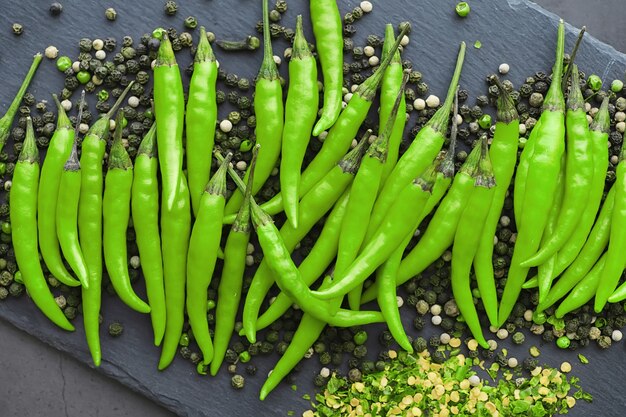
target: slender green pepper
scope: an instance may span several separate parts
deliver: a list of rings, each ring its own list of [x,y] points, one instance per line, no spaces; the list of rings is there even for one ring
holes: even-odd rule
[[[334,125],[342,109],[343,66],[343,38],[342,34],[343,28],[339,10],[336,0],[310,0],[310,15],[314,34],[316,39],[317,49],[322,69],[324,84],[324,104],[321,117],[313,129],[313,135],[317,136],[323,131]]]
[[[313,284],[323,273],[335,257],[337,252],[341,224],[345,215],[348,201],[351,189],[347,189],[337,202],[329,215],[325,221],[323,228],[311,251],[298,267],[303,280],[308,285]],[[265,312],[258,319],[256,325],[257,331],[266,328],[281,317],[288,309],[292,305],[292,301],[288,296],[281,292],[276,297]]]
[[[48,287],[40,265],[37,244],[37,225],[36,221],[37,195],[36,190],[39,177],[39,157],[31,120],[28,116],[26,137],[15,167],[12,186],[10,192],[10,218],[12,226],[12,240],[17,264],[27,291],[37,307],[53,322],[64,330],[73,331],[74,327],[68,320],[56,303],[53,296]]]
[[[154,110],[156,118],[158,142],[159,163],[162,181],[164,214],[172,211],[177,199],[180,181],[183,176],[182,170],[183,154],[182,137],[184,122],[184,99],[181,75],[173,52],[171,43],[166,33],[163,33],[154,69]]]
[[[1,153],[10,135],[12,124],[21,102],[36,71],[43,58],[41,53],[34,54],[34,56],[30,67],[18,91],[6,112],[0,119],[0,151]],[[73,279],[68,282],[73,282],[73,286],[77,285]],[[68,285],[66,282],[62,281]]]
[[[542,244],[540,250],[530,258],[521,264],[524,266],[537,266],[544,262],[558,251],[568,240],[578,225],[584,212],[579,207],[583,207],[588,200],[592,185],[594,166],[592,146],[585,107],[585,103],[580,88],[578,68],[573,64],[572,82],[567,102],[566,125],[567,153],[565,173],[565,189],[562,208],[558,215],[558,220],[553,234],[548,241]]]
[[[400,158],[385,182],[373,209],[365,240],[369,241],[385,218],[398,193],[406,187],[411,181],[422,173],[437,155],[444,144],[449,118],[462,69],[466,47],[463,41],[460,46],[455,69],[444,104],[418,133],[409,147]]]
[[[377,89],[382,80],[385,71],[393,56],[391,52],[381,63],[377,70],[359,86],[324,140],[322,147],[302,174],[300,184],[300,195],[303,196],[336,165],[349,148],[360,127],[365,119],[375,97]],[[261,206],[270,215],[278,214],[283,208],[283,196],[279,193]],[[396,51],[403,36],[410,30],[410,25],[407,21],[401,24],[402,29],[394,44],[392,51]]]
[[[312,189],[305,195],[300,203],[300,220],[297,230],[288,222],[283,225],[280,232],[283,240],[289,251],[293,251],[295,247],[317,222],[334,204],[344,191],[352,182],[361,160],[365,142],[371,133],[369,129],[358,145],[342,159],[336,167],[332,169],[316,187]],[[268,263],[264,259],[254,276],[247,294],[243,312],[243,324],[249,342],[254,343],[256,331],[255,326],[263,300],[274,282],[275,277]]]
[[[126,88],[108,112],[97,120],[91,127],[82,142],[80,163],[81,167],[81,184],[78,208],[78,227],[80,244],[89,274],[89,288],[81,287],[83,318],[85,334],[94,365],[98,367],[101,362],[101,351],[99,329],[100,325],[99,321],[101,302],[101,285],[103,268],[102,249],[102,215],[103,175],[102,165],[109,133],[110,120],[116,112],[135,82],[133,80]]]
[[[566,314],[584,305],[590,300],[591,300],[599,287],[603,269],[606,266],[607,254],[604,254],[598,261],[588,274],[572,289],[570,293],[561,303],[555,312],[556,318],[561,318]]]
[[[187,256],[187,293],[186,306],[190,325],[197,343],[203,355],[203,364],[209,364],[213,356],[213,347],[207,321],[207,291],[211,281],[217,258],[217,249],[220,245],[222,229],[222,221],[225,203],[227,166],[233,154],[229,153],[207,185],[199,204],[197,217],[192,229]]]
[[[413,347],[407,336],[402,323],[400,313],[397,302],[396,283],[397,272],[405,249],[412,237],[410,234],[395,251],[391,255],[389,259],[383,263],[376,273],[376,281],[378,285],[378,291],[377,300],[380,310],[384,317],[390,332],[400,347],[410,353],[413,353]]]
[[[255,86],[254,101],[255,116],[257,121],[256,128],[256,140],[260,147],[252,193],[254,195],[259,191],[271,174],[277,163],[280,154],[283,129],[284,113],[282,88],[279,74],[273,56],[269,25],[268,6],[268,0],[263,0],[263,24],[264,52],[262,64],[258,74]],[[225,214],[236,214],[240,207],[243,199],[243,191],[235,190],[228,202],[225,209]],[[246,173],[246,178],[249,173],[249,167]]]
[[[189,83],[189,91],[186,109],[186,155],[188,183],[194,215],[197,217],[200,200],[210,176],[211,158],[214,141],[217,113],[216,84],[218,69],[216,60],[206,34],[205,27],[200,26],[200,36],[194,60],[192,77]]]
[[[298,14],[296,22],[296,30],[291,59],[289,63],[289,88],[285,108],[285,121],[283,133],[280,169],[280,187],[284,198],[285,212],[287,217],[294,227],[298,227],[299,184],[303,159],[311,136],[311,132],[316,119],[319,100],[319,94],[317,84],[317,67],[315,59],[304,36],[302,25],[302,16]]]
[[[77,143],[78,127],[81,122],[85,91],[83,90],[79,106],[79,110],[71,153],[68,159],[65,163],[60,177],[56,213],[56,227],[57,235],[61,248],[62,252],[74,272],[78,277],[83,287],[89,288],[88,275],[88,271],[80,245],[79,240],[77,218],[81,184],[81,170],[77,150]]]
[[[123,116],[123,111],[120,110],[116,118],[116,127],[109,157],[108,170],[105,177],[105,183],[103,199],[103,243],[105,264],[114,289],[122,301],[131,308],[142,313],[150,313],[150,307],[136,295],[131,285],[128,270],[126,235],[130,214],[130,205],[133,176],[132,162],[122,142]]]
[[[248,178],[244,195],[244,201],[232,226],[226,242],[224,253],[224,264],[218,290],[218,297],[215,315],[216,319],[214,338],[214,351],[210,366],[211,375],[216,375],[223,361],[233,331],[242,293],[243,277],[246,265],[246,259],[247,249],[250,237],[250,200],[258,147],[254,146],[250,174]]]
[[[368,148],[353,182],[351,195],[339,238],[339,243],[337,259],[335,266],[335,276],[341,276],[357,256],[364,240],[372,209],[375,203],[381,181],[388,150],[390,136],[393,130],[401,101],[404,96],[404,91],[410,70],[405,70],[400,90],[397,92],[395,101],[390,115],[385,126],[380,134]],[[360,306],[361,292],[361,287],[357,287],[347,295],[351,310],[358,310]]]
[[[483,228],[481,238],[473,262],[477,282],[488,283],[482,287],[491,287],[494,291],[481,290],[481,299],[491,325],[496,325],[497,321],[498,307],[497,295],[494,287],[490,283],[495,282],[492,259],[494,244],[494,238],[504,202],[515,168],[517,157],[519,130],[519,117],[514,103],[506,89],[495,77],[500,92],[497,103],[497,119],[494,136],[489,151],[495,179],[494,195],[490,211]]]
[[[131,194],[131,211],[141,263],[142,272],[145,280],[148,302],[151,308],[150,312],[155,346],[159,346],[163,338],[166,323],[165,300],[163,277],[163,265],[161,251],[161,239],[159,233],[159,195],[157,174],[158,168],[158,162],[156,154],[156,125],[154,122],[144,137],[138,149],[134,165],[134,173]]]
[[[569,266],[552,287],[545,299],[541,301],[537,307],[536,311],[543,311],[554,304],[572,289],[591,269],[603,252],[608,244],[611,227],[611,216],[613,211],[615,191],[613,187],[609,192],[606,198],[597,220],[585,244],[574,262]]]
[[[346,271],[338,277],[329,288],[323,291],[314,292],[314,296],[324,299],[332,298],[344,295],[367,279],[400,245],[406,237],[412,235],[421,220],[419,215],[423,210],[431,194],[432,188],[436,180],[436,168],[442,161],[437,160],[430,165],[426,172],[405,187],[396,198],[396,200],[390,209],[387,217],[373,236],[363,248],[357,257]]]
[[[439,206],[430,222],[428,227],[416,245],[402,261],[398,273],[397,285],[404,283],[427,268],[433,262],[440,257],[453,242],[462,211],[467,203],[469,192],[474,186],[476,172],[481,158],[480,146],[474,146],[452,183],[449,191]]]
[[[602,271],[594,302],[594,310],[597,314],[602,310],[608,299],[615,290],[622,274],[626,266],[626,258],[623,253],[626,253],[626,235],[623,230],[626,230],[626,143],[624,143],[621,150],[620,159],[615,171],[616,175],[616,180],[614,184],[615,194],[613,211],[611,217],[611,226],[605,266]]]
[[[396,49],[387,68],[384,73],[381,85],[380,92],[379,127],[381,130],[385,127],[393,109],[396,97],[401,88],[403,77],[403,68],[401,60],[400,51]],[[402,95],[397,112],[400,116],[395,118],[393,129],[389,137],[389,143],[380,186],[382,186],[394,167],[398,159],[399,149],[403,136],[406,123],[406,100],[404,95]],[[391,53],[395,38],[394,28],[392,24],[387,24],[386,27],[382,53],[383,60]]]
[[[537,136],[540,133],[541,117],[536,123],[531,132],[523,148],[523,152],[521,153],[518,165],[515,172],[513,198],[514,208],[514,216],[517,230],[520,230],[522,226],[521,222],[523,209],[523,203],[526,192],[526,180],[527,180],[530,163],[534,154],[534,146]]]
[[[69,286],[81,285],[69,273],[64,266],[59,247],[56,228],[56,211],[59,186],[63,167],[71,152],[74,137],[74,133],[70,121],[56,96],[53,94],[58,110],[57,128],[50,142],[41,170],[37,201],[38,205],[37,216],[39,236],[39,244],[42,256],[50,272],[61,282]]]
[[[532,158],[528,168],[528,174],[525,187],[533,192],[526,192],[522,203],[524,207],[521,214],[521,227],[518,231],[516,243],[499,309],[498,320],[499,324],[504,323],[515,305],[524,282],[528,273],[528,267],[522,267],[521,262],[526,259],[538,249],[553,203],[559,175],[561,168],[561,162],[565,149],[564,137],[565,131],[564,109],[565,105],[560,82],[563,66],[564,32],[564,22],[560,20],[558,28],[556,59],[553,71],[553,79],[558,81],[552,83],[544,101],[544,109],[541,116],[540,130],[537,135]]]
[[[187,253],[191,226],[191,214],[189,190],[185,179],[181,179],[174,206],[168,211],[164,209],[162,201],[161,220],[161,241],[163,262],[166,303],[166,327],[162,347],[162,351],[158,366],[159,370],[165,369],[173,360],[178,348],[178,344],[183,330],[185,301],[186,267],[186,256],[182,255]]]
[[[451,275],[451,284],[453,295],[460,312],[474,337],[482,347],[489,349],[489,345],[483,336],[477,312],[474,304],[470,284],[470,274],[472,263],[480,241],[482,232],[481,228],[488,217],[493,200],[495,182],[490,160],[486,137],[482,136],[478,145],[482,151],[475,177],[475,187],[470,191],[470,195],[460,217],[454,238],[452,250]],[[478,287],[482,297],[485,285],[494,287],[487,289],[495,294],[495,282],[492,280],[487,282],[478,281]]]

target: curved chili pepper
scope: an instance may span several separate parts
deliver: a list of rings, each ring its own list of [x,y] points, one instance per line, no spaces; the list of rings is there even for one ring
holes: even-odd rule
[[[317,222],[334,204],[344,191],[352,182],[361,160],[364,145],[372,131],[368,131],[358,145],[341,160],[337,166],[330,171],[318,185],[307,193],[300,202],[300,217],[299,226],[296,230],[288,222],[283,225],[280,232],[283,240],[289,251],[293,251],[295,247]],[[263,300],[274,282],[275,277],[267,262],[262,262],[256,272],[250,285],[243,310],[243,323],[246,334],[252,344],[256,333],[255,326]]]
[[[354,180],[346,214],[343,221],[339,241],[337,260],[335,266],[335,276],[341,276],[357,256],[364,240],[373,206],[374,206],[381,181],[388,150],[390,136],[393,130],[401,101],[404,96],[404,91],[410,70],[406,70],[404,74],[400,89],[397,93],[393,107],[385,125],[379,135],[372,143],[367,150]],[[357,287],[347,295],[351,310],[358,310],[360,306],[361,292],[361,287]]]
[[[156,118],[158,142],[157,142],[161,175],[163,192],[162,199],[165,210],[164,214],[172,210],[176,202],[180,181],[183,176],[182,171],[183,154],[182,137],[184,122],[184,99],[181,75],[174,54],[171,43],[166,33],[163,33],[154,69],[154,109]]]
[[[605,266],[602,271],[594,302],[594,310],[597,314],[602,310],[608,299],[615,290],[623,271],[626,267],[626,258],[623,253],[626,253],[626,235],[623,230],[626,230],[626,141],[622,146],[619,163],[616,168],[616,180],[613,186],[615,190],[614,205],[611,217],[611,226]]]
[[[101,287],[103,267],[102,248],[102,217],[103,173],[102,166],[109,132],[110,120],[116,112],[134,83],[132,80],[109,111],[94,123],[82,141],[80,162],[81,168],[81,183],[78,210],[78,224],[79,240],[89,275],[89,288],[81,287],[83,318],[85,334],[94,365],[98,367],[101,362],[101,352],[99,328],[100,327]]]
[[[319,101],[319,95],[317,83],[317,67],[315,59],[304,36],[302,25],[302,16],[298,14],[296,22],[296,29],[291,58],[289,65],[289,86],[285,108],[285,120],[283,134],[280,167],[280,186],[284,201],[285,214],[294,227],[298,227],[298,216],[299,186],[302,164],[313,126],[316,120]]]
[[[310,15],[323,75],[324,83],[324,103],[322,111],[322,115],[312,131],[313,135],[317,136],[323,131],[334,125],[342,109],[343,69],[343,28],[340,14],[336,0],[310,0]]]
[[[442,161],[436,160],[427,171],[408,185],[396,198],[385,221],[363,248],[348,269],[342,274],[337,276],[332,285],[324,291],[317,291],[312,294],[324,300],[344,295],[367,279],[399,246],[406,237],[413,234],[420,220],[419,216],[427,202],[436,179],[436,168]]]
[[[37,190],[39,175],[39,156],[31,119],[27,117],[27,128],[25,140],[13,173],[12,186],[10,190],[10,219],[12,226],[12,240],[17,264],[22,276],[24,284],[31,298],[39,309],[53,322],[64,330],[73,331],[74,327],[68,320],[57,304],[49,289],[39,261],[36,217],[37,213]]]
[[[345,215],[348,201],[351,189],[347,189],[337,202],[325,221],[321,232],[310,252],[298,267],[303,280],[308,285],[313,284],[323,273],[335,257],[337,252],[341,224]],[[257,331],[266,328],[280,318],[289,308],[293,303],[288,296],[280,292],[264,313],[260,315],[256,323],[256,327]]]
[[[401,89],[403,77],[403,68],[399,49],[393,50],[393,45],[395,41],[395,32],[392,24],[386,24],[385,35],[381,56],[383,60],[390,54],[393,54],[390,62],[383,75],[380,91],[379,128],[382,129],[387,125],[387,121],[390,117],[398,93]],[[401,116],[395,118],[393,129],[389,136],[389,143],[380,184],[381,188],[398,160],[399,149],[403,136],[406,123],[406,100],[404,95],[402,95],[397,112]]]
[[[199,39],[194,59],[192,76],[189,83],[189,90],[186,111],[186,149],[187,177],[193,211],[197,217],[200,201],[210,177],[211,158],[207,156],[212,154],[217,116],[216,83],[218,70],[217,62],[206,34],[205,28],[201,25]]]
[[[497,119],[494,136],[490,147],[489,152],[496,184],[493,191],[493,201],[484,225],[473,263],[477,282],[482,284],[483,289],[479,288],[482,302],[491,325],[497,325],[498,304],[492,260],[494,245],[494,238],[504,202],[514,172],[517,159],[517,154],[519,135],[519,117],[514,103],[505,87],[500,83],[499,78],[494,77],[500,92],[497,102]]]
[[[474,303],[470,283],[470,273],[473,261],[482,233],[481,227],[488,217],[493,200],[495,182],[488,150],[486,137],[484,135],[476,146],[480,148],[481,155],[475,178],[475,187],[471,190],[465,206],[462,211],[454,238],[452,250],[451,273],[451,284],[453,295],[460,312],[474,337],[481,346],[487,349],[489,345],[483,336],[477,312]],[[493,292],[495,292],[495,284],[492,280],[493,286]],[[481,282],[478,282],[480,291]]]
[[[391,52],[381,63],[375,72],[359,86],[345,108],[341,113],[326,137],[321,148],[302,174],[300,184],[300,195],[303,196],[324,177],[343,156],[349,148],[360,127],[364,121],[375,97],[377,89],[381,82],[385,71],[392,59],[393,53]],[[283,196],[279,193],[261,206],[270,215],[279,213],[283,208]],[[406,22],[401,24],[402,29],[393,46],[392,51],[397,50],[402,38],[410,29],[410,24]],[[233,220],[225,219],[226,224]]]
[[[561,160],[565,150],[564,135],[564,110],[565,104],[559,81],[562,75],[563,63],[564,35],[564,22],[560,19],[558,31],[556,54],[556,59],[553,71],[553,79],[558,81],[552,83],[544,101],[544,109],[541,116],[540,130],[537,135],[526,181],[526,190],[534,190],[524,194],[523,205],[524,209],[521,214],[521,227],[518,231],[517,239],[500,305],[498,316],[499,325],[504,323],[515,305],[528,272],[528,267],[521,266],[521,262],[525,260],[538,249],[554,199],[559,173],[561,169]]]
[[[475,176],[481,157],[480,147],[475,146],[460,169],[458,174],[454,178],[450,189],[433,216],[428,227],[416,245],[403,260],[398,271],[397,285],[402,284],[421,272],[442,255],[447,248],[453,243],[454,237],[462,211],[466,204],[470,191],[474,186]]]
[[[43,58],[42,53],[38,53],[33,56],[33,60],[29,69],[19,89],[5,113],[0,120],[0,151],[1,153],[10,135],[13,122],[23,98],[35,74],[37,69]],[[76,284],[74,280],[74,287]]]
[[[602,273],[606,265],[607,258],[607,254],[604,254],[598,261],[588,274],[573,288],[569,294],[561,303],[554,313],[557,318],[562,318],[566,314],[584,305],[590,300],[592,299],[600,284]]]
[[[522,263],[522,266],[537,266],[544,262],[558,251],[567,241],[578,225],[583,213],[580,209],[588,200],[592,185],[594,166],[592,147],[585,108],[585,104],[580,87],[579,75],[577,66],[573,64],[572,82],[567,102],[566,125],[567,155],[565,173],[565,190],[563,198],[562,208],[558,215],[558,220],[553,234],[545,244],[542,243],[540,250],[530,258]]]
[[[82,252],[79,241],[77,218],[81,184],[81,169],[77,151],[77,145],[78,127],[81,121],[85,94],[83,90],[79,104],[79,109],[73,143],[70,155],[63,167],[60,178],[59,185],[56,212],[56,225],[57,237],[59,241],[62,252],[74,272],[78,277],[83,287],[87,288],[89,287],[87,267]]]
[[[245,262],[250,235],[250,199],[258,150],[258,144],[253,150],[250,172],[246,185],[243,203],[233,224],[227,239],[224,251],[224,263],[218,290],[218,296],[215,315],[216,319],[215,325],[213,357],[210,366],[211,375],[216,375],[223,361],[233,331],[241,297],[244,271],[246,266]]]
[[[398,193],[402,190],[424,171],[438,154],[444,144],[448,123],[464,61],[466,45],[462,42],[459,50],[455,68],[444,104],[420,130],[409,147],[400,158],[385,182],[373,209],[365,240],[369,240],[383,222]]]
[[[61,282],[69,286],[77,286],[81,283],[75,280],[69,273],[63,264],[56,229],[56,212],[58,193],[61,175],[63,167],[71,152],[74,136],[74,130],[63,108],[54,94],[53,96],[58,109],[56,130],[50,141],[41,170],[37,201],[37,219],[39,235],[39,245],[43,259],[50,272]]]
[[[541,117],[536,123],[532,130],[520,156],[515,172],[513,196],[514,212],[514,217],[517,230],[520,230],[522,226],[521,222],[523,209],[523,203],[526,192],[526,180],[527,180],[530,163],[534,154],[534,146],[537,136],[540,133]]]
[[[543,311],[552,305],[568,293],[591,269],[607,246],[611,227],[611,216],[613,211],[615,190],[612,187],[606,198],[603,206],[599,214],[596,222],[585,244],[574,262],[569,266],[552,287],[544,300],[538,304],[536,311]]]
[[[256,120],[256,142],[261,145],[257,162],[255,178],[252,190],[252,196],[258,192],[269,177],[276,165],[280,154],[284,119],[283,95],[280,77],[273,56],[269,26],[268,5],[268,0],[263,0],[263,24],[264,52],[262,64],[255,82],[254,105]],[[225,214],[236,214],[243,202],[243,191],[235,190],[226,205]],[[249,174],[249,167],[246,173],[246,179]]]
[[[144,137],[137,151],[137,155],[135,159],[133,180],[131,192],[131,210],[137,245],[141,261],[141,267],[145,281],[148,301],[151,308],[150,312],[155,346],[159,346],[163,338],[166,320],[164,283],[163,278],[163,265],[161,251],[161,239],[159,233],[159,195],[157,174],[158,168],[158,161],[156,155],[156,125],[154,122]]]
[[[119,297],[127,306],[141,313],[150,313],[150,307],[136,295],[131,285],[128,270],[126,235],[130,214],[130,205],[133,176],[132,162],[122,142],[123,119],[124,115],[121,109],[116,118],[116,127],[109,157],[108,170],[105,177],[105,183],[103,199],[103,243],[105,264],[112,284]]]
[[[186,307],[190,325],[197,343],[203,355],[203,364],[209,364],[213,356],[213,347],[207,321],[207,292],[213,273],[217,257],[217,249],[220,245],[222,229],[222,221],[225,203],[227,166],[233,154],[229,153],[207,185],[199,204],[197,217],[192,229],[187,256],[187,266]]]

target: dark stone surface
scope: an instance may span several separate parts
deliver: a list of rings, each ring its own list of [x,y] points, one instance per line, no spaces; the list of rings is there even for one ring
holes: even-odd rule
[[[369,33],[383,34],[383,23],[410,20],[413,24],[413,35],[405,53],[422,73],[433,94],[443,95],[448,84],[459,41],[465,40],[469,46],[461,83],[473,97],[484,92],[484,75],[497,71],[499,63],[506,62],[512,67],[508,78],[517,84],[534,71],[548,70],[553,61],[556,17],[523,0],[472,2],[472,12],[466,20],[457,19],[452,6],[433,1],[415,3],[407,0],[375,2],[374,12],[358,22],[356,40],[362,40]],[[257,377],[246,377],[246,388],[241,391],[232,391],[225,370],[216,378],[199,377],[190,363],[178,358],[167,371],[160,373],[155,369],[159,351],[151,345],[149,318],[133,312],[106,294],[103,301],[103,362],[100,372],[113,378],[182,416],[222,416],[242,414],[284,415],[291,409],[299,413],[308,406],[301,394],[314,392],[310,382],[319,365],[316,360],[305,360],[297,379],[298,391],[294,392],[284,383],[264,403],[257,400],[258,389],[276,357],[255,360],[259,370]],[[106,3],[63,1],[65,7],[61,17],[49,18],[46,4],[29,7],[6,1],[0,20],[3,35],[0,63],[5,75],[0,92],[0,110],[4,110],[17,88],[33,54],[51,44],[57,46],[62,54],[75,55],[79,38],[132,35],[135,39],[159,25],[173,26],[182,31],[182,20],[191,13],[219,37],[236,39],[254,31],[254,24],[260,15],[260,2],[237,0],[237,8],[228,0],[190,0],[183,3],[176,17],[167,19],[161,11],[162,2],[110,0]],[[100,400],[83,404],[82,389],[89,390],[86,378],[68,378],[62,367],[65,356],[54,354],[60,368],[45,372],[51,366],[50,357],[37,357],[20,367],[21,344],[30,345],[30,338],[21,338],[0,351],[1,374],[0,385],[8,395],[0,400],[1,415],[45,415],[54,417],[64,415],[169,415],[155,410],[136,408],[136,412],[129,412],[115,397],[119,387],[102,394]],[[586,366],[579,365],[574,351],[560,351],[550,343],[542,347],[542,361],[556,367],[564,359],[572,363],[583,384],[594,396],[594,405],[579,404],[570,415],[622,415],[626,382],[623,366],[623,346],[619,345],[601,353],[596,347],[582,350],[591,362]],[[84,363],[90,362],[79,318],[74,335],[57,331],[25,298],[0,303],[0,318]],[[626,62],[626,56],[588,36],[579,51],[578,64],[587,73],[595,72],[607,82],[622,77]],[[44,60],[31,89],[38,99],[49,98],[49,93],[61,90],[62,78],[50,61]],[[262,53],[229,55],[217,50],[222,67],[250,77],[256,73]],[[48,378],[42,393],[27,385],[12,386],[26,379],[19,374],[31,374],[36,380],[40,372]],[[107,336],[105,326],[113,320],[123,321],[125,334],[116,340]],[[293,26],[297,12],[305,13],[301,2],[292,1],[282,24]],[[119,19],[114,23],[104,20],[105,7],[116,7]],[[9,34],[12,22],[24,23],[25,31],[20,38]],[[568,26],[567,49],[571,48],[576,31]],[[524,346],[541,345],[540,339],[530,335]],[[275,53],[280,55],[287,45],[283,41],[274,43]],[[350,10],[358,1],[342,1],[342,12]],[[515,356],[524,357],[527,349],[510,349]],[[408,322],[415,314],[405,306],[403,310]],[[179,59],[183,69],[189,59],[184,52]],[[483,45],[479,51],[471,45],[478,39]],[[46,349],[37,355],[51,355]]]

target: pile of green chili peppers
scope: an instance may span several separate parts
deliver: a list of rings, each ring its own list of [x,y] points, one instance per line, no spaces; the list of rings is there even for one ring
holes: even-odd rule
[[[573,62],[563,78],[564,24],[559,23],[555,64],[543,111],[518,160],[520,121],[510,92],[495,75],[491,80],[498,87],[497,120],[492,141],[480,137],[456,174],[454,159],[457,131],[458,87],[467,46],[462,42],[445,101],[399,156],[406,120],[405,88],[410,71],[404,70],[398,48],[411,24],[387,25],[381,64],[356,90],[342,109],[343,61],[342,27],[336,0],[310,1],[311,17],[324,84],[321,118],[317,63],[304,34],[302,17],[298,15],[289,68],[289,86],[285,98],[272,50],[267,0],[263,1],[264,55],[255,85],[256,144],[243,180],[232,168],[231,157],[213,149],[217,116],[216,85],[218,66],[203,26],[200,31],[187,100],[172,46],[164,30],[153,32],[161,40],[154,70],[154,124],[142,141],[133,162],[123,143],[124,113],[118,109],[131,85],[83,137],[80,160],[77,151],[78,136],[58,100],[58,125],[39,173],[39,157],[30,119],[10,190],[10,213],[16,259],[26,287],[37,307],[58,326],[71,332],[74,328],[54,301],[38,261],[39,250],[50,273],[66,286],[81,286],[86,337],[95,366],[100,365],[99,316],[104,265],[117,296],[131,309],[151,315],[155,346],[162,348],[158,369],[166,369],[175,357],[186,317],[203,357],[198,372],[216,374],[223,363],[241,302],[248,247],[254,228],[264,257],[253,276],[243,304],[242,335],[254,344],[258,331],[273,324],[294,302],[305,312],[289,346],[260,390],[263,400],[306,354],[326,325],[349,327],[384,321],[398,344],[409,353],[414,350],[403,328],[395,288],[422,272],[451,246],[451,288],[460,312],[477,342],[488,349],[472,293],[471,269],[490,325],[498,327],[506,322],[523,288],[539,287],[539,313],[565,297],[555,313],[559,318],[595,297],[594,306],[598,313],[606,303],[626,300],[626,283],[616,288],[626,264],[626,147],[622,151],[613,186],[602,204],[608,161],[609,104],[606,98],[589,128],[577,68]],[[494,238],[508,189],[512,182],[517,239],[503,295],[499,301],[493,264]],[[146,302],[132,288],[128,269],[126,231],[132,216],[148,298]],[[214,333],[209,330],[207,292],[219,257],[223,258]],[[18,105],[41,59],[38,54],[23,85],[0,124],[0,147],[4,143]],[[291,253],[325,214],[329,213],[314,247],[297,267]],[[379,132],[366,131],[357,145],[351,147],[380,88]],[[265,204],[257,204],[255,197],[279,163],[281,192]],[[309,139],[327,130],[323,145],[303,172],[302,167]],[[427,215],[432,219],[414,247],[405,251]],[[264,312],[260,311],[274,282],[281,292]],[[102,170],[111,121],[116,123],[104,175]],[[278,228],[271,216],[284,210],[288,221]],[[376,299],[379,310],[360,310],[362,304]],[[230,174],[238,189],[229,194],[227,179]],[[447,139],[451,112],[453,116],[447,151],[442,150]],[[530,267],[537,267],[537,276],[526,280]],[[220,166],[211,176],[212,154]],[[570,85],[566,102],[561,85]],[[371,275],[375,278],[373,285],[362,287]]]

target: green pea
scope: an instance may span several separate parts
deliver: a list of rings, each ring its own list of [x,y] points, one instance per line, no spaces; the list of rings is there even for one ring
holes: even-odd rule
[[[56,64],[58,70],[62,72],[64,72],[70,68],[71,68],[72,64],[72,60],[67,56],[62,56],[57,59]]]
[[[602,87],[602,81],[600,77],[594,74],[593,74],[589,76],[587,80],[587,84],[592,91],[597,91],[601,89]]]
[[[366,332],[362,330],[361,330],[354,334],[353,339],[354,343],[357,345],[362,345],[366,343],[368,336]]]
[[[239,146],[239,150],[242,152],[247,152],[251,150],[253,146],[253,142],[250,140],[246,139],[241,142]]]
[[[11,234],[12,228],[10,223],[8,222],[3,222],[1,226],[1,229],[2,233],[7,234]]]
[[[104,101],[108,100],[109,96],[109,92],[105,90],[101,90],[98,94],[98,98],[100,101]]]
[[[91,80],[91,76],[89,72],[87,71],[80,71],[76,76],[76,77],[81,84],[85,84],[89,82]]]
[[[190,341],[189,336],[187,333],[183,333],[180,338],[179,343],[180,346],[188,347]]]
[[[468,3],[464,1],[457,3],[455,10],[459,17],[466,17],[470,12],[470,7]]]
[[[16,271],[13,278],[14,278],[14,281],[20,284],[23,284],[23,280],[22,275],[20,271]]]
[[[622,81],[620,80],[614,80],[611,85],[611,90],[616,93],[622,91],[624,85]]]
[[[562,349],[565,349],[569,347],[571,342],[569,338],[566,336],[560,336],[556,341],[557,346]]]
[[[544,324],[547,320],[546,314],[543,312],[539,312],[535,311],[533,314],[532,318],[534,323],[538,325]]]
[[[244,351],[239,354],[239,358],[240,362],[245,363],[249,362],[251,360],[251,356],[249,352],[248,351]]]
[[[216,304],[214,300],[211,299],[207,301],[207,310],[211,310],[215,308],[216,306]]]
[[[478,123],[480,127],[484,129],[488,129],[491,127],[492,119],[490,115],[488,114],[484,114],[478,119]]]
[[[4,175],[6,172],[6,163],[4,162],[0,162],[0,175]]]
[[[124,116],[122,119],[122,127],[125,128],[127,126],[128,122],[128,121]]]

